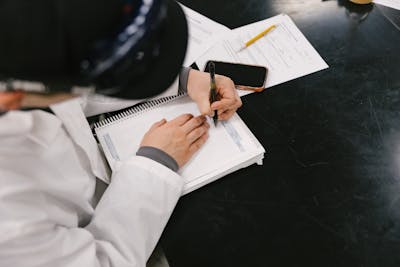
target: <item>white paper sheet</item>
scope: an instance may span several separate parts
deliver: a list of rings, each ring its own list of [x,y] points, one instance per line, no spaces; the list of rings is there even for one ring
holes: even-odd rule
[[[188,44],[185,61],[183,65],[187,67],[191,65],[198,58],[208,50],[215,42],[219,35],[230,32],[229,28],[210,19],[191,9],[187,7],[182,4],[180,4],[186,16],[188,24],[188,29],[189,33]]]
[[[389,7],[399,10],[400,10],[400,0],[374,0],[373,2],[377,4],[379,4]]]
[[[216,60],[265,66],[269,69],[265,87],[267,88],[326,68],[328,68],[328,66],[318,53],[308,41],[287,14],[282,14],[277,16],[241,27],[233,30],[222,37],[220,41],[203,55],[196,62],[200,69],[203,69],[205,64],[209,60]],[[238,52],[244,43],[273,24],[277,27],[260,39],[242,51]],[[241,96],[252,92],[250,91],[240,91]]]

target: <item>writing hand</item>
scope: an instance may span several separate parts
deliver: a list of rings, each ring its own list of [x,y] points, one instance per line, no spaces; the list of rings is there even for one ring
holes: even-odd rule
[[[242,106],[242,102],[235,88],[233,81],[228,77],[220,75],[215,75],[218,96],[218,100],[211,105],[209,101],[210,87],[210,75],[207,73],[194,70],[190,70],[189,74],[187,87],[188,93],[192,100],[196,102],[201,113],[205,115],[213,116],[214,110],[218,110],[218,118],[221,120],[227,120],[235,113],[238,108]]]

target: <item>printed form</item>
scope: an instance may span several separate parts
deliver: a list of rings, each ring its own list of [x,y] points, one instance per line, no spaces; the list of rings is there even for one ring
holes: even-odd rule
[[[223,61],[255,65],[260,65],[268,67],[268,73],[265,87],[267,88],[329,67],[297,27],[288,15],[282,14],[277,16],[238,28],[227,33],[210,49],[203,55],[196,62],[200,69],[204,69],[205,64],[208,60]],[[275,24],[276,28],[254,43],[246,48],[240,51],[246,42],[270,26]],[[240,95],[245,95],[251,93],[251,91],[240,91]]]
[[[211,47],[212,47],[220,35],[230,32],[229,28],[212,20],[189,8],[181,4],[180,4],[186,16],[188,24],[188,33],[189,31],[188,45],[186,53],[186,57],[183,66],[189,67],[193,63]]]

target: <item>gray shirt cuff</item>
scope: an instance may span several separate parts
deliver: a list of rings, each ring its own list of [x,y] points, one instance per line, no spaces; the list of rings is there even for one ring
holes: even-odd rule
[[[144,146],[139,148],[139,149],[136,153],[137,156],[141,156],[146,157],[155,161],[167,167],[176,172],[178,171],[179,167],[177,163],[174,158],[173,158],[169,155],[163,151],[157,148],[148,146]]]
[[[179,92],[187,92],[187,86],[189,71],[192,69],[188,67],[182,67],[179,77]]]

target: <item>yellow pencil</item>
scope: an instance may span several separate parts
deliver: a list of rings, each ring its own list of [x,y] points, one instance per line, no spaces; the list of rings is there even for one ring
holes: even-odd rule
[[[276,25],[273,25],[269,27],[254,37],[250,39],[250,40],[246,42],[244,46],[238,51],[240,51],[246,48],[261,38],[273,29],[276,28]]]

